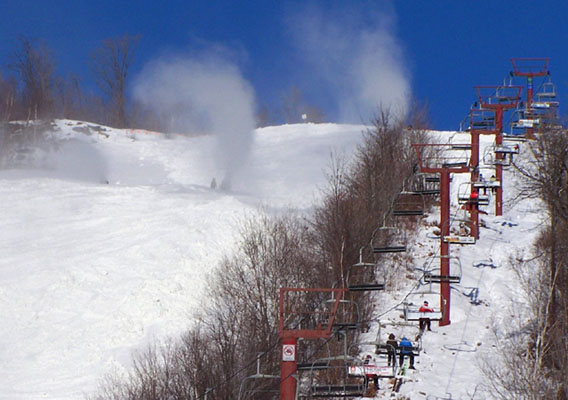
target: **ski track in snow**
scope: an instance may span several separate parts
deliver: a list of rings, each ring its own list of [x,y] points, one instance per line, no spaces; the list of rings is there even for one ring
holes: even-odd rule
[[[215,165],[216,137],[208,136],[188,138],[141,134],[108,129],[103,136],[78,134],[72,128],[86,124],[72,121],[57,121],[61,130],[53,135],[70,140],[58,154],[46,160],[51,171],[0,171],[0,240],[0,305],[4,322],[0,328],[0,399],[79,399],[93,391],[105,372],[130,366],[132,353],[154,340],[181,333],[191,325],[191,312],[198,307],[208,273],[234,245],[240,222],[260,208],[277,212],[290,208],[308,211],[317,201],[326,182],[325,174],[333,152],[350,156],[361,141],[364,127],[329,124],[272,127],[256,130],[250,159],[233,181],[233,192],[212,191],[208,184],[214,176],[220,184],[223,174]],[[399,394],[414,399],[459,399],[484,398],[479,383],[485,379],[478,368],[481,359],[494,350],[495,340],[490,328],[494,321],[501,329],[510,322],[509,303],[523,296],[506,261],[516,252],[528,249],[543,221],[537,205],[525,202],[521,204],[506,204],[504,217],[493,216],[493,204],[485,208],[490,214],[481,217],[488,228],[481,228],[481,238],[475,246],[450,245],[452,255],[461,258],[462,282],[452,286],[451,326],[437,327],[423,336],[423,350]],[[439,252],[439,242],[427,236],[432,227],[422,230],[410,251],[417,265],[423,265],[429,252]],[[401,301],[415,281],[399,292],[378,294],[377,313]],[[418,332],[417,326],[403,327],[388,326],[382,330],[383,341],[390,331],[413,338]],[[469,176],[455,174],[452,183],[453,213],[457,213],[457,189]],[[477,287],[481,304],[473,306],[466,295]],[[510,195],[513,185],[511,172],[505,172],[505,196]],[[382,321],[401,321],[399,309],[381,317]],[[468,134],[453,135],[453,141],[468,142]],[[438,222],[439,210],[434,210],[427,220]],[[490,144],[488,137],[482,137],[482,147]],[[370,329],[371,340],[378,331]]]

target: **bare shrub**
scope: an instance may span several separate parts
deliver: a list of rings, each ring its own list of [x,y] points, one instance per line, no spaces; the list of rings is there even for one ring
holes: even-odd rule
[[[565,131],[553,130],[540,135],[538,140],[530,142],[526,148],[527,156],[514,163],[517,171],[524,179],[518,194],[519,198],[541,199],[547,214],[547,226],[541,234],[534,247],[535,258],[530,260],[520,258],[513,263],[523,288],[526,292],[530,311],[529,322],[524,324],[522,330],[518,330],[515,340],[508,340],[507,351],[501,351],[501,363],[485,366],[486,375],[492,378],[491,384],[498,398],[509,399],[565,399],[568,391],[565,374],[568,369],[568,248],[565,239],[568,233],[568,138]]]

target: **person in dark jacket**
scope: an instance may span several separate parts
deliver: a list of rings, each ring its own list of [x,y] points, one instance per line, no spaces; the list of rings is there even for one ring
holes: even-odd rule
[[[410,364],[409,368],[411,369],[415,369],[414,365],[414,361],[413,346],[409,339],[405,337],[403,337],[399,344],[400,353],[400,357],[399,360],[401,366],[403,365],[405,356],[409,357]]]
[[[398,348],[398,343],[396,339],[394,334],[391,333],[388,338],[386,344],[392,347],[388,347],[388,366],[390,366],[396,364],[396,351]]]

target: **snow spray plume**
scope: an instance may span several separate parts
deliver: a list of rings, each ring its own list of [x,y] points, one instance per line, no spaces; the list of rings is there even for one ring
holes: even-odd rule
[[[218,57],[205,56],[199,59],[174,57],[155,61],[148,64],[136,79],[134,93],[136,99],[159,115],[168,116],[170,130],[177,132],[207,133],[216,135],[218,144],[216,156],[217,168],[222,168],[225,175],[223,181],[227,183],[244,164],[249,154],[252,141],[252,133],[255,127],[254,110],[254,95],[251,86],[245,81],[237,67],[229,62]]]
[[[336,100],[339,116],[343,122],[367,122],[376,115],[379,106],[388,108],[398,116],[404,117],[408,109],[408,101],[410,94],[409,74],[404,66],[403,52],[394,34],[396,18],[394,11],[388,2],[371,2],[355,11],[350,4],[348,9],[336,9],[324,12],[321,8],[311,6],[288,18],[290,31],[298,49],[308,64],[316,70],[321,78]],[[383,8],[380,12],[372,10],[377,8],[377,3]]]

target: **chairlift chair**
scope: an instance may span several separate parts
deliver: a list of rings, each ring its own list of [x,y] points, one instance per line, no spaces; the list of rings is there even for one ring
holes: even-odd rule
[[[476,205],[481,206],[489,204],[489,196],[481,194],[482,193],[477,192],[478,194],[477,199],[471,196],[471,191],[472,182],[464,182],[459,185],[458,191],[458,204],[465,205]]]
[[[329,368],[329,357],[331,357],[331,353],[329,344],[329,340],[324,340],[323,345],[319,344],[316,347],[318,352],[320,356],[315,358],[315,354],[306,354],[306,352],[301,352],[306,356],[304,359],[297,362],[297,371],[315,371]]]
[[[501,186],[501,182],[496,180],[490,180],[482,179],[484,180],[480,180],[473,182],[472,183],[473,187],[477,189],[482,189],[482,190],[499,188]]]
[[[495,114],[494,110],[476,109],[471,109],[470,114],[470,124],[473,130],[483,130],[489,131],[495,129]]]
[[[494,152],[497,154],[518,154],[520,149],[519,150],[519,145],[510,146],[506,145],[496,145],[494,148]]]
[[[328,398],[339,397],[343,398],[352,397],[362,397],[367,389],[367,382],[364,377],[352,376],[349,375],[349,366],[364,365],[361,359],[349,355],[347,345],[347,338],[345,334],[339,334],[343,339],[343,353],[315,360],[313,364],[327,364],[327,368],[319,370],[312,369],[308,371],[309,375],[307,380],[309,391],[306,395],[307,398]]]
[[[349,368],[358,364],[363,366],[363,361],[357,358],[346,355],[342,355],[316,361],[321,362],[328,362],[329,366],[324,370],[318,371],[310,374],[308,398],[334,398],[363,397],[367,390],[367,380],[363,377],[349,374]]]
[[[385,343],[372,343],[376,349],[374,352],[375,356],[371,356],[371,360],[367,363],[362,364],[358,362],[348,367],[348,375],[350,376],[363,378],[375,375],[378,379],[393,378],[396,374],[396,349],[392,346]],[[393,361],[389,366],[388,358],[389,353],[392,355]]]
[[[385,289],[385,282],[379,282],[375,275],[376,263],[369,263],[363,262],[363,249],[360,249],[360,253],[359,262],[351,266],[350,270],[348,272],[347,277],[348,289],[351,291],[377,291]]]
[[[346,331],[358,329],[359,325],[360,316],[358,304],[354,301],[343,298],[340,298],[336,314],[332,326],[332,331]],[[325,303],[332,308],[336,301],[332,292],[332,298]]]
[[[419,321],[423,318],[428,318],[433,321],[438,321],[442,319],[442,311],[438,308],[433,308],[435,312],[420,312],[419,309],[421,305],[417,305],[412,303],[404,302],[403,307],[404,317],[406,321]]]
[[[407,248],[406,238],[406,234],[402,228],[384,226],[377,229],[372,240],[373,253],[389,253],[406,252]]]
[[[280,391],[279,392],[280,375],[276,375],[262,374],[260,371],[260,359],[263,353],[261,353],[257,358],[257,370],[255,374],[245,377],[241,382],[239,390],[238,399],[241,400],[247,398],[247,399],[256,398],[269,399],[278,400]],[[251,388],[245,391],[244,389],[248,383],[255,381],[265,381],[268,380],[272,380],[272,383],[267,386],[258,388]],[[260,394],[260,398],[256,396]],[[252,395],[252,397],[248,395]]]
[[[440,180],[439,176],[433,174],[417,173],[412,176],[412,177],[409,183],[408,192],[412,192],[421,195],[425,196],[430,195],[440,195]]]
[[[423,278],[425,283],[442,283],[440,282],[459,283],[461,280],[462,272],[461,263],[459,258],[454,256],[440,256],[436,257],[442,259],[443,257],[449,260],[450,270],[447,275],[442,275],[440,265],[433,266],[430,270],[424,273]]]
[[[417,192],[411,192],[401,191],[397,196],[394,202],[393,207],[393,216],[420,216],[424,215],[425,208],[425,204],[424,197],[421,193]]]
[[[554,83],[553,83],[549,81],[543,83],[540,89],[536,94],[536,97],[540,100],[556,99],[556,92]]]
[[[442,237],[443,242],[447,243],[456,244],[475,244],[476,240],[475,236],[470,235],[471,231],[467,226],[470,221],[465,219],[453,219],[447,222],[451,223],[450,224],[449,235]],[[451,225],[458,225],[457,229]]]

